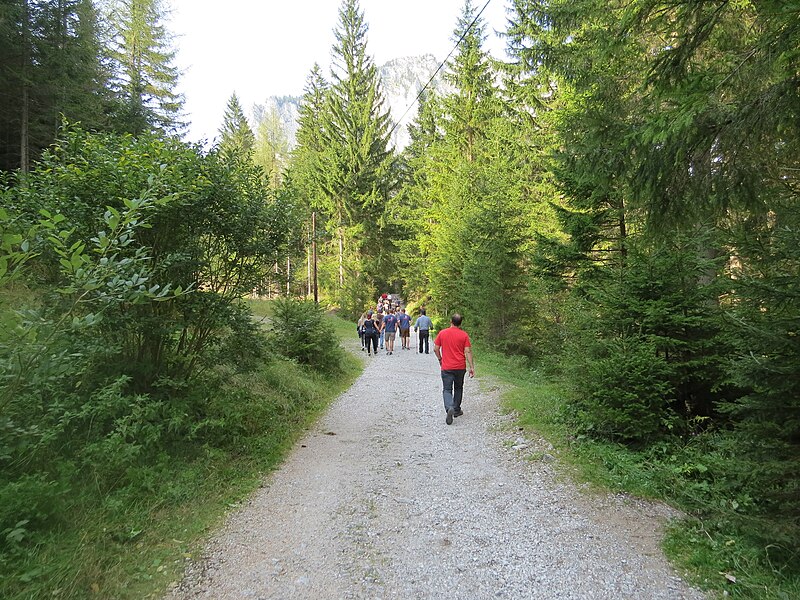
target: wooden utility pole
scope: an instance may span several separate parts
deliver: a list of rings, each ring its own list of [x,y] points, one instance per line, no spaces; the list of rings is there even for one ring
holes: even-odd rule
[[[312,253],[313,275],[313,295],[315,304],[318,304],[318,290],[317,267],[317,247],[316,224],[316,210],[312,214]]]

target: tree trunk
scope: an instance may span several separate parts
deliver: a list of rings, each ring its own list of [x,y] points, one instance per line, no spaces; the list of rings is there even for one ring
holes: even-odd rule
[[[344,231],[342,226],[340,225],[337,232],[338,240],[338,249],[339,271],[339,286],[340,292],[344,287]]]
[[[22,173],[27,173],[29,169],[30,157],[29,123],[30,115],[30,90],[29,71],[31,50],[30,47],[30,37],[29,8],[27,0],[23,0],[22,5],[22,84],[20,136],[20,169]]]
[[[306,297],[307,299],[311,297],[312,293],[311,268],[311,250],[307,248],[307,278]]]
[[[317,252],[316,229],[316,212],[312,212],[312,253],[313,275],[313,296],[315,304],[318,303],[318,284],[317,261]]]
[[[627,258],[627,229],[624,200],[620,200],[619,215],[620,250],[620,253],[623,261]]]

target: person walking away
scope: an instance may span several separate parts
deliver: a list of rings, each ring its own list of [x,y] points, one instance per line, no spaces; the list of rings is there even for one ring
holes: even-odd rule
[[[366,313],[362,313],[357,323],[357,332],[361,342],[361,349],[363,352],[366,348],[364,332],[364,323],[366,319]]]
[[[401,307],[398,319],[398,325],[400,333],[401,343],[401,349],[410,349],[410,337],[411,317],[407,315],[405,309]]]
[[[440,364],[443,387],[443,397],[446,414],[446,424],[451,425],[454,417],[463,415],[462,404],[464,378],[466,373],[465,362],[469,364],[469,374],[470,378],[474,377],[474,363],[469,335],[460,327],[463,319],[460,314],[456,313],[451,316],[451,326],[439,332],[434,342],[434,352]]]
[[[394,310],[390,308],[388,313],[383,319],[383,326],[382,328],[384,332],[386,350],[388,355],[392,355],[393,353],[396,331],[398,323],[398,319],[394,312]]]
[[[375,314],[371,310],[367,312],[363,325],[363,333],[365,341],[367,354],[370,355],[377,355],[378,349],[378,341],[380,326],[373,316]]]
[[[414,331],[418,332],[419,346],[418,352],[423,353],[423,343],[425,355],[429,353],[429,339],[430,331],[432,328],[432,321],[426,314],[426,308],[420,308],[420,315],[417,319],[414,325]]]
[[[380,349],[384,349],[384,335],[383,320],[384,316],[382,304],[377,310],[377,316],[376,320],[379,325],[379,345]]]

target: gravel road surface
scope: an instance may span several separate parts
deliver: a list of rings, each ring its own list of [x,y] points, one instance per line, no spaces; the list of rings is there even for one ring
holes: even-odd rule
[[[437,364],[434,355],[417,354],[413,348],[369,358],[364,373],[297,444],[286,461],[208,543],[202,559],[188,565],[186,575],[169,594],[168,599],[493,599],[701,599],[703,594],[689,587],[668,564],[659,547],[664,522],[676,515],[666,507],[622,496],[589,494],[560,474],[546,441],[520,437],[511,416],[500,413],[497,389],[477,379],[466,382],[462,415],[446,426]],[[476,357],[477,374],[482,373],[479,353]]]

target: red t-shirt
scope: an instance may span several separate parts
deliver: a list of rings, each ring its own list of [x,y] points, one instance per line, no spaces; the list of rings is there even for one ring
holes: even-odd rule
[[[466,366],[465,347],[471,347],[470,339],[467,333],[463,330],[454,326],[452,326],[439,332],[434,342],[435,346],[440,347],[442,355],[441,370],[464,370]]]

